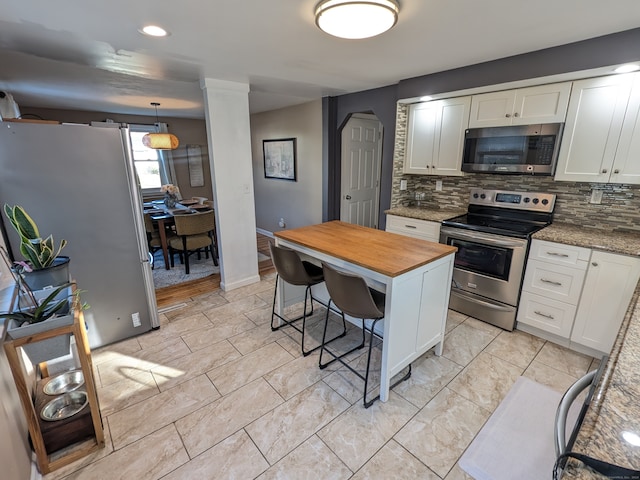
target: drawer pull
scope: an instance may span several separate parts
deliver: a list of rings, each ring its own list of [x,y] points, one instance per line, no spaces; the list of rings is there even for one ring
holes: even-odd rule
[[[555,281],[546,279],[545,278],[541,278],[541,282],[542,282],[554,285],[555,286],[562,286],[562,283],[560,282]]]
[[[413,225],[405,225],[406,228],[409,228],[416,229],[417,227]]]
[[[540,316],[553,320],[554,318],[555,317],[549,314],[546,314],[542,312],[538,311],[534,311],[534,313]]]
[[[547,255],[560,257],[567,258],[570,256],[568,254],[553,252],[546,251]]]

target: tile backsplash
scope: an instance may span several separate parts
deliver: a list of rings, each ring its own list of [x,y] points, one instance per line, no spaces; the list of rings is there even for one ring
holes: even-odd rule
[[[398,104],[396,122],[391,208],[404,205],[408,205],[416,191],[426,192],[425,203],[436,208],[466,208],[468,203],[469,189],[474,187],[490,189],[549,192],[556,194],[557,198],[554,213],[554,221],[607,230],[631,230],[640,232],[640,185],[563,182],[554,181],[552,177],[546,176],[473,174],[466,174],[462,177],[457,177],[403,174],[402,170],[404,155],[407,124],[407,105]],[[592,189],[603,190],[602,204],[589,204]],[[435,191],[436,180],[443,181],[443,191]],[[403,179],[407,181],[407,191],[400,191],[400,183]]]

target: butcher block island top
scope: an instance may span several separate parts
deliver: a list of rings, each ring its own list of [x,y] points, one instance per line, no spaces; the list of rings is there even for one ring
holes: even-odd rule
[[[456,252],[458,248],[450,246],[418,239],[339,221],[332,221],[324,223],[273,233],[277,237],[347,261],[390,277],[395,277]]]

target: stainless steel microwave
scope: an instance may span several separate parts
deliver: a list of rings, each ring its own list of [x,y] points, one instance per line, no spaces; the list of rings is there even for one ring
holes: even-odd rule
[[[563,127],[562,122],[553,124],[544,124],[466,129],[465,136],[462,171],[480,173],[511,174],[554,175]]]

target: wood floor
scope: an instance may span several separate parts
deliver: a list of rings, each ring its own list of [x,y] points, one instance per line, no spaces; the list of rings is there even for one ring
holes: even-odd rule
[[[173,286],[156,289],[157,308],[161,308],[179,303],[191,297],[206,293],[219,288],[220,282],[220,274],[214,274],[210,276]],[[270,239],[266,235],[257,234],[257,243],[258,251],[270,258],[270,255],[268,243]],[[274,271],[272,263],[270,259],[258,263],[259,270],[259,274],[263,275]]]

